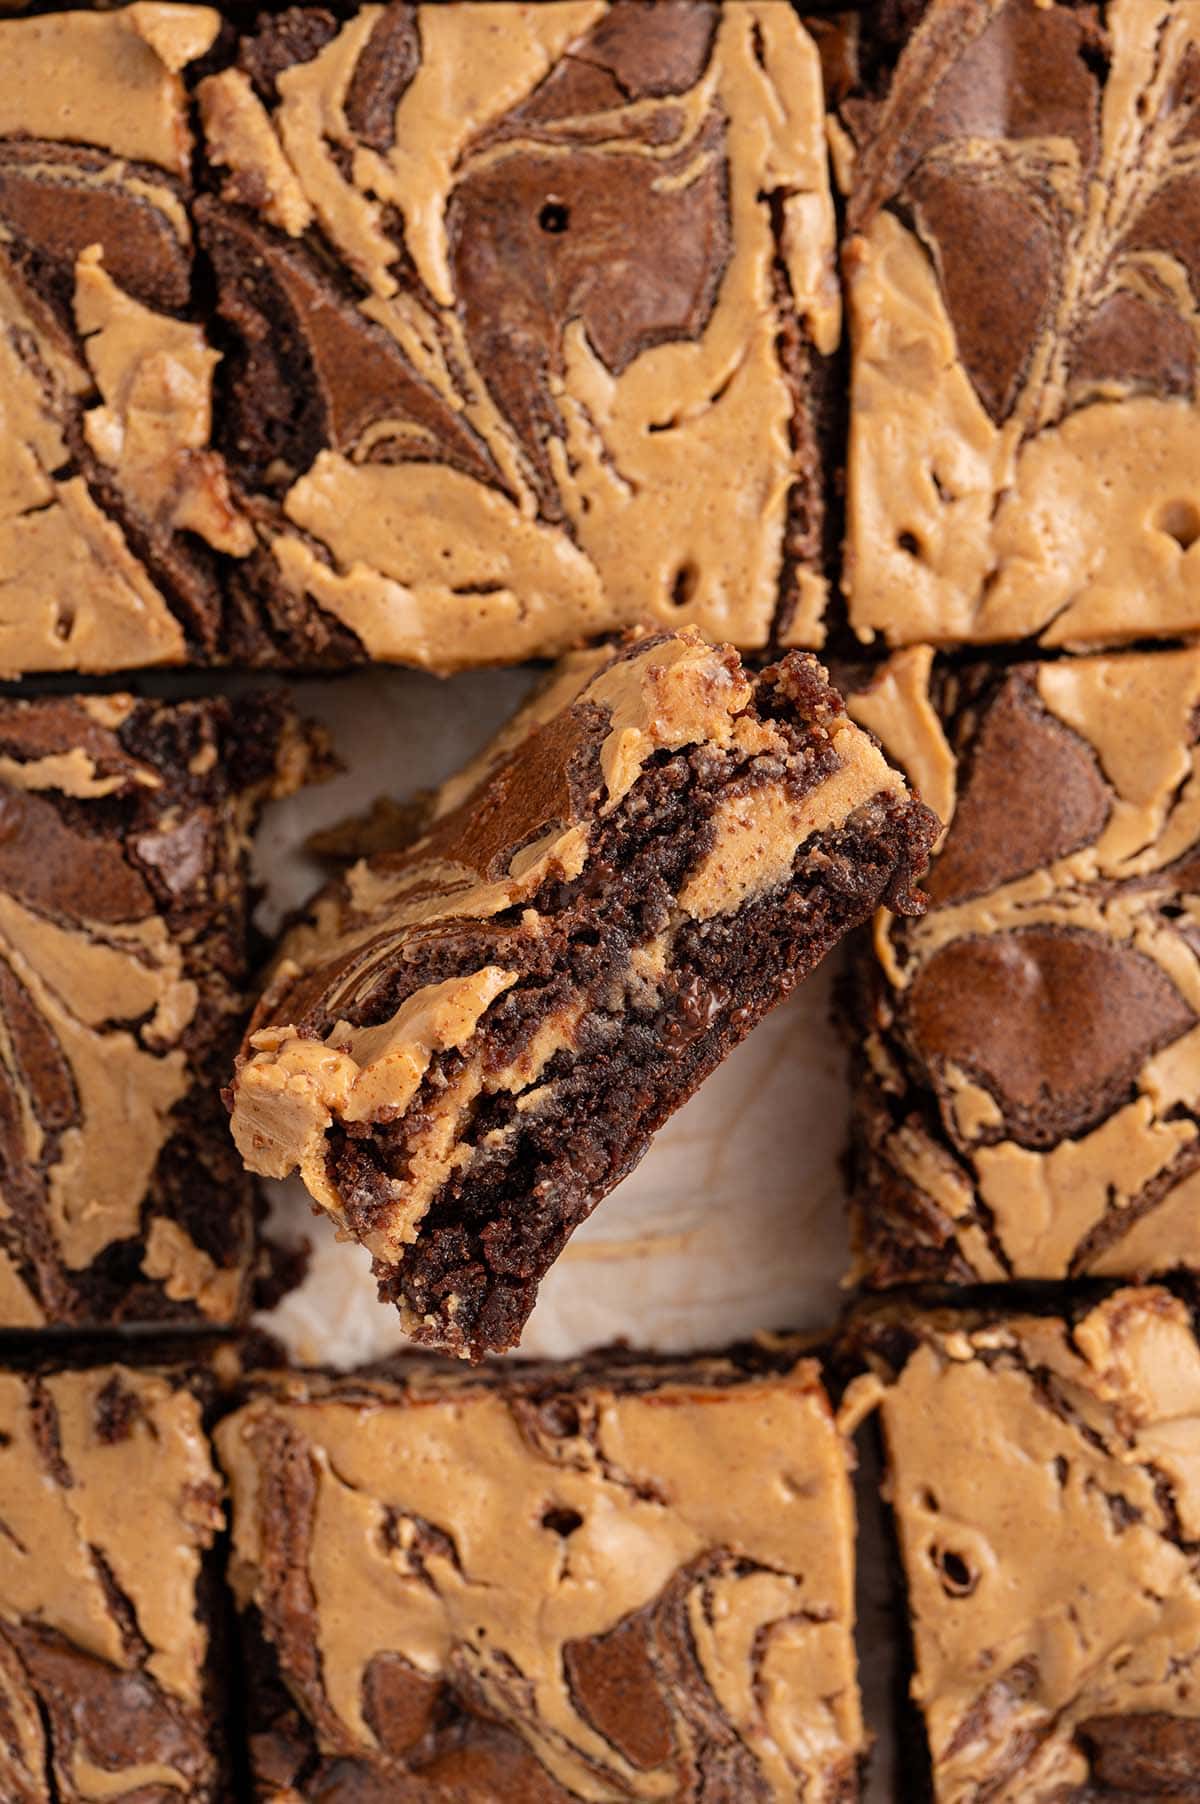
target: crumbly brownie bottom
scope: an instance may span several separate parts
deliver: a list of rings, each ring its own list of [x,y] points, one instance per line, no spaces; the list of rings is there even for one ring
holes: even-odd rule
[[[665,975],[643,1006],[606,1008],[605,999],[630,965],[588,942],[587,916],[567,916],[561,964],[577,973],[573,993],[585,1013],[575,1046],[561,1049],[537,1077],[538,1107],[525,1111],[521,1093],[503,1092],[474,1109],[459,1138],[475,1150],[468,1169],[441,1187],[425,1216],[419,1239],[396,1268],[375,1264],[383,1298],[400,1303],[418,1340],[473,1353],[514,1346],[536,1300],[538,1284],[574,1229],[640,1160],[656,1131],[772,1007],[812,970],[846,932],[871,914],[896,867],[920,865],[923,828],[901,804],[879,803],[855,826],[821,836],[802,854],[791,886],[732,915],[687,927],[676,935]],[[346,1135],[330,1154],[339,1187],[367,1217],[389,1170],[403,1169],[408,1119],[393,1138],[377,1128],[369,1141]],[[496,1065],[507,1064],[514,1041],[528,1041],[563,999],[562,987],[522,988],[493,1029],[485,1019],[478,1036]],[[461,1055],[443,1055],[425,1083],[431,1101],[452,1080]],[[645,893],[645,852],[614,880],[639,900]],[[675,845],[685,870],[695,851],[686,828]],[[597,912],[620,912],[604,896]]]

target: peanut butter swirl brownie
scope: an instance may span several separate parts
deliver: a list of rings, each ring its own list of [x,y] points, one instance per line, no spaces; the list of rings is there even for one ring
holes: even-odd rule
[[[172,1374],[111,1366],[30,1374],[0,1372],[0,1793],[9,1804],[91,1804],[103,1798],[148,1804],[231,1804],[230,1787],[210,1625],[213,1579],[206,1556],[223,1524],[220,1490],[196,1397]]]
[[[925,1718],[936,1804],[1173,1804],[1194,1796],[1200,1764],[1200,1691],[1195,1670],[1200,1642],[1200,1350],[1189,1309],[1163,1289],[1127,1290],[1068,1316],[926,1314],[893,1308],[866,1330],[882,1380],[878,1403],[887,1453],[889,1493],[906,1577],[915,1661],[912,1692]],[[914,1762],[905,1799],[923,1795]]]
[[[283,1378],[218,1428],[218,1450],[230,1479],[234,1519],[233,1581],[244,1613],[254,1771],[259,1799],[318,1798],[344,1804],[572,1803],[596,1799],[735,1804],[851,1804],[865,1747],[853,1652],[853,1508],[846,1457],[814,1362],[781,1355],[502,1369],[468,1379],[410,1360],[384,1376]]]
[[[212,700],[166,704],[120,696],[0,701],[0,1328],[173,1319],[228,1323],[245,1302],[253,1246],[254,1193],[231,1144],[218,1093],[243,1028],[247,1005],[249,832],[260,802],[302,782],[315,749],[280,696],[261,693],[235,704]]]
[[[0,584],[0,670],[90,669],[220,658],[300,664],[389,658],[443,669],[550,654],[635,620],[692,625],[747,646],[820,643],[824,598],[823,505],[814,368],[840,334],[819,54],[791,8],[766,0],[558,0],[545,4],[366,4],[346,17],[313,5],[274,12],[239,37],[213,9],[141,1],[113,14],[71,12],[0,22],[0,54],[14,74],[0,100]]]
[[[1104,655],[937,674],[927,647],[902,651],[849,707],[874,730],[950,828],[929,870],[930,911],[919,924],[882,916],[859,960],[848,1022],[857,1048],[853,1173],[861,1274],[873,1285],[924,1277],[957,1282],[1150,1274],[1200,1265],[1200,943],[1196,897],[1200,850],[1200,651],[1189,650]]]
[[[396,1301],[417,1339],[469,1353],[515,1344],[544,1274],[574,1228],[642,1155],[653,1132],[768,1009],[881,899],[906,910],[936,824],[845,711],[811,655],[796,653],[754,677],[733,653],[683,632],[572,655],[477,763],[441,790],[428,831],[410,849],[365,859],[323,892],[284,942],[232,1085],[233,1135],[251,1170],[279,1178],[298,1168],[313,1197],[372,1251],[383,1295]]]
[[[854,346],[846,583],[852,622],[864,638],[882,634],[892,643],[1038,639],[1045,645],[1102,645],[1200,627],[1200,458],[1196,318],[1200,287],[1200,7],[1195,0],[1112,0],[1099,6],[1037,0],[932,0],[882,85],[871,71],[844,114],[855,141],[845,260]]]

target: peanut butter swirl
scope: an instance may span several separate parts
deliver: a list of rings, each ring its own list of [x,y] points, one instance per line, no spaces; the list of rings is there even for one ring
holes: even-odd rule
[[[221,1425],[217,1439],[234,1498],[233,1584],[295,1702],[287,1719],[260,1695],[257,1746],[270,1750],[275,1784],[315,1787],[336,1772],[347,1798],[448,1801],[464,1794],[570,1804],[577,1800],[701,1800],[718,1784],[722,1796],[834,1803],[849,1794],[864,1746],[853,1655],[853,1510],[845,1452],[811,1361],[767,1376],[716,1360],[669,1368],[508,1368],[508,1378],[462,1384],[417,1366],[403,1381],[286,1379]]]
[[[1200,1638],[1200,1352],[1189,1310],[1166,1290],[1121,1290],[1077,1320],[1012,1315],[989,1319],[888,1311],[885,1347],[909,1347],[881,1391],[879,1407],[887,1448],[890,1498],[903,1557],[915,1651],[913,1692],[927,1723],[937,1804],[1046,1804],[1061,1800],[1181,1797],[1200,1763],[1200,1697],[1194,1672]]]
[[[341,21],[317,7],[265,15],[254,32],[218,39],[215,10],[144,1],[110,14],[67,13],[0,23],[0,50],[21,73],[0,101],[0,670],[97,669],[196,660],[345,664],[370,656],[444,669],[551,654],[635,621],[690,625],[746,646],[821,642],[823,493],[810,382],[815,358],[834,351],[841,330],[819,54],[792,10],[769,1],[548,0],[547,4],[368,4]],[[219,332],[196,308],[215,287]],[[222,62],[191,84],[191,63]]]
[[[854,341],[846,586],[852,622],[863,639],[881,634],[891,643],[1037,639],[1045,645],[1098,646],[1200,626],[1200,421],[1196,389],[1200,240],[1195,227],[1200,190],[1200,7],[1195,0],[1116,0],[1094,7],[1028,0],[933,0],[903,51],[884,99],[847,102],[846,118],[857,141],[844,260]]]
[[[965,1280],[1144,1275],[1200,1264],[1200,1132],[1200,964],[1195,893],[1200,823],[1200,652],[1117,653],[938,676],[926,647],[903,652],[849,707],[870,724],[950,823],[927,880],[931,909],[920,923],[879,916],[874,956],[864,956],[854,1026],[860,1039],[856,1190],[862,1269],[872,1283],[925,1275]]]
[[[208,1634],[200,1599],[203,1562],[223,1524],[220,1489],[195,1396],[164,1375],[111,1366],[39,1377],[0,1374],[0,1739],[0,1790],[24,1804],[88,1804],[105,1798],[187,1798],[197,1804],[218,1804],[227,1794],[209,1719]]]
[[[385,1292],[396,1297],[412,1332],[460,1351],[513,1341],[543,1273],[572,1229],[644,1151],[650,1133],[747,1029],[882,894],[912,908],[907,879],[922,860],[932,824],[868,736],[853,725],[813,659],[797,653],[755,678],[732,652],[682,631],[572,655],[482,757],[435,798],[424,835],[408,848],[363,859],[320,895],[286,939],[243,1048],[232,1090],[233,1138],[251,1170],[281,1178],[297,1168],[314,1199],[370,1249]],[[571,1170],[570,1135],[585,1137]]]

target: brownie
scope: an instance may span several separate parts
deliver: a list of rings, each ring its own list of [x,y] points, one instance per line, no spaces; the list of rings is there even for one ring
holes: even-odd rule
[[[1200,957],[1195,895],[1200,867],[1199,753],[1200,649],[1125,653],[938,671],[928,648],[907,648],[849,704],[856,718],[871,725],[950,829],[930,865],[928,915],[918,924],[881,917],[873,946],[861,946],[846,1012],[855,1050],[855,1129],[850,1159],[861,1277],[874,1286],[925,1278],[959,1283],[1094,1276],[1145,1276],[1200,1264]]]
[[[864,639],[880,634],[893,644],[1036,640],[1046,646],[1097,647],[1200,628],[1200,436],[1194,294],[1200,279],[1200,13],[1172,0],[1115,0],[1095,5],[1037,0],[885,0],[855,95],[841,109],[854,145],[845,252],[853,362],[846,584],[851,622]]]
[[[411,847],[366,858],[324,889],[285,940],[240,1057],[231,1095],[234,1139],[251,1170],[279,1178],[298,1168],[314,1199],[371,1251],[381,1290],[419,1341],[473,1355],[516,1343],[544,1274],[575,1227],[642,1155],[654,1131],[776,1001],[881,900],[907,911],[935,824],[866,734],[852,725],[813,656],[799,652],[755,675],[733,653],[683,631],[571,655],[480,758],[439,792],[428,829]]]
[[[105,1797],[146,1804],[228,1804],[232,1800],[224,1735],[210,1551],[223,1524],[222,1489],[204,1432],[200,1402],[178,1374],[106,1365],[85,1370],[0,1371],[0,1795],[13,1804],[86,1804]]]
[[[473,1375],[409,1357],[368,1375],[279,1377],[216,1431],[233,1507],[233,1576],[244,1620],[253,1772],[261,1800],[290,1797],[350,1804],[563,1804],[585,1799],[850,1804],[865,1748],[854,1660],[854,1516],[846,1451],[813,1362],[778,1342],[773,1349],[674,1361],[627,1355],[564,1365],[494,1365]]]
[[[858,1330],[876,1368],[877,1407],[886,1449],[888,1490],[906,1583],[914,1659],[912,1693],[924,1718],[936,1804],[1179,1804],[1196,1796],[1200,1772],[1200,1693],[1194,1671],[1200,1639],[1200,1488],[1200,1348],[1190,1308],[1165,1288],[1124,1289],[1066,1314],[931,1312],[895,1304]]]
[[[255,1193],[230,1140],[219,1093],[248,1014],[249,832],[261,801],[296,787],[321,755],[281,695],[261,692],[233,703],[218,699],[164,703],[119,695],[0,700],[0,1328],[158,1320],[227,1323],[237,1318],[246,1299],[253,1249]]]
[[[771,0],[720,7],[714,0],[561,0],[505,15],[486,5],[393,3],[354,10],[291,6],[262,15],[158,3],[0,21],[0,54],[13,74],[0,97],[0,389],[5,399],[0,516],[0,673],[229,660],[302,666],[389,659],[442,669],[550,655],[631,622],[686,623],[747,646],[819,644],[825,598],[824,367],[841,331],[819,53],[795,13]]]

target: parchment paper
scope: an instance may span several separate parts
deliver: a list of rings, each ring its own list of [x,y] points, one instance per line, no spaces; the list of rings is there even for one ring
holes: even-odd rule
[[[849,1256],[839,1159],[846,1129],[847,1097],[843,1053],[828,1024],[833,959],[764,1022],[664,1129],[641,1164],[580,1229],[544,1284],[520,1349],[525,1355],[568,1356],[617,1339],[664,1351],[712,1347],[763,1328],[823,1330],[843,1302],[839,1284]],[[380,793],[402,798],[451,774],[513,710],[532,680],[527,672],[473,672],[444,683],[417,673],[376,669],[349,678],[292,685],[300,709],[327,724],[347,772],[333,781],[269,808],[257,845],[257,874],[264,891],[258,919],[270,931],[311,893],[325,873],[302,849],[310,832],[365,810]],[[277,1239],[310,1241],[313,1256],[305,1283],[260,1319],[299,1361],[347,1366],[384,1355],[403,1344],[395,1311],[378,1303],[364,1250],[337,1239],[329,1218],[314,1215],[300,1184],[270,1184],[270,1231]],[[878,1515],[876,1475],[864,1467],[861,1475],[860,1646],[869,1719],[879,1739],[869,1796],[874,1804],[905,1797],[892,1775],[886,1719],[891,1678],[891,1616]]]

